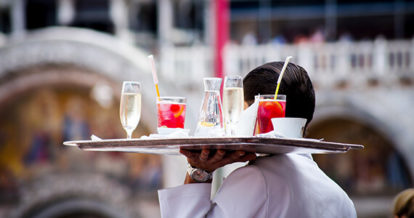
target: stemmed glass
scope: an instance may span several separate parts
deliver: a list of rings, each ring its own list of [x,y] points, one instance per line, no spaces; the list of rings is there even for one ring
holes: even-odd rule
[[[127,138],[131,140],[132,134],[138,124],[140,119],[141,111],[141,85],[139,82],[129,81],[124,81],[123,83],[121,96],[120,107],[120,117],[121,123],[127,134]]]
[[[225,126],[225,131],[227,136],[236,135],[235,130],[235,126],[238,121],[243,110],[244,101],[243,90],[243,85],[241,76],[237,75],[231,75],[225,77],[223,93],[223,106]]]

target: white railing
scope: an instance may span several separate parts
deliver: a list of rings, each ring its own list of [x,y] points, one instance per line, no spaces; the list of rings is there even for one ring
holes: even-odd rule
[[[266,62],[284,60],[286,56],[290,55],[294,56],[294,62],[304,67],[308,72],[313,80],[321,85],[328,85],[335,81],[348,81],[369,79],[386,80],[390,80],[404,76],[414,77],[414,40],[396,41],[377,40],[368,42],[343,42],[316,44],[286,45],[262,45],[250,46],[230,45],[226,47],[225,54],[225,72],[244,75],[254,68]],[[214,76],[213,53],[211,47],[198,46],[198,47],[167,48],[162,50],[163,55],[161,60],[162,70],[162,74],[165,79],[177,81],[178,79],[182,85],[189,85],[205,76]]]
[[[160,52],[161,72],[160,71],[161,77],[177,85],[182,86],[191,87],[195,84],[200,84],[201,78],[214,75],[213,51],[210,47],[204,46],[194,46],[192,47],[167,47],[161,48]]]

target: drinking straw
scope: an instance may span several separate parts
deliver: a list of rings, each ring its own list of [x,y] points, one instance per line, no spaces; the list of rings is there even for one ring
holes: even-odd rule
[[[158,84],[158,79],[155,66],[154,57],[153,55],[149,55],[148,58],[149,58],[152,70],[153,79],[155,86],[157,94],[158,99],[160,99],[160,96]]]
[[[293,56],[290,56],[286,57],[284,64],[278,78],[277,85],[274,97],[275,101],[277,99],[277,95],[279,90],[280,84],[282,80],[282,78],[289,62],[292,57]]]

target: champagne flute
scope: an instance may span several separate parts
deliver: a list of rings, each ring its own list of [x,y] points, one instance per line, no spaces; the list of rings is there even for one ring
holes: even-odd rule
[[[127,138],[131,140],[132,134],[138,124],[140,119],[141,111],[141,85],[139,82],[129,81],[124,81],[123,83],[121,96],[120,107],[120,117],[121,123],[127,134]]]
[[[225,76],[223,95],[223,106],[225,126],[225,131],[227,136],[232,136],[236,135],[235,130],[235,124],[239,121],[241,113],[243,109],[244,102],[243,89],[243,85],[241,76],[237,75]]]

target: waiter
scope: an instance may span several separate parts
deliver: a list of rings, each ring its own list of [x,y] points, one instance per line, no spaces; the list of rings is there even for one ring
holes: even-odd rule
[[[332,218],[336,217],[347,218],[356,217],[354,205],[346,193],[319,168],[310,155],[290,154],[271,155],[257,158],[255,154],[241,151],[230,152],[204,149],[200,152],[181,150],[180,152],[186,156],[189,166],[184,185],[169,189],[159,190],[159,198],[162,217],[181,217],[195,218],[202,217],[233,218],[251,218],[255,217],[264,218],[325,218]],[[315,96],[313,86],[307,73],[302,67],[290,63],[287,67],[280,88],[280,93],[287,96],[286,117],[298,117],[307,119],[307,125],[312,120],[315,107]],[[284,62],[271,62],[256,68],[247,74],[243,81],[245,102],[246,106],[251,105],[254,101],[254,96],[260,94],[275,94],[275,85]],[[250,161],[247,165],[234,171],[226,178],[213,199],[210,198],[212,175],[213,171],[229,163]]]

